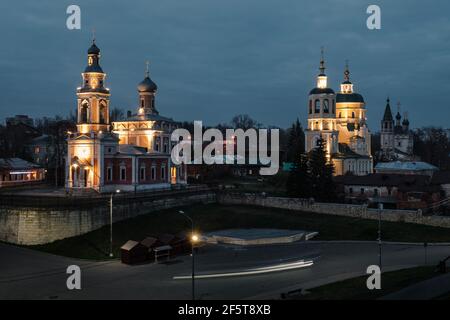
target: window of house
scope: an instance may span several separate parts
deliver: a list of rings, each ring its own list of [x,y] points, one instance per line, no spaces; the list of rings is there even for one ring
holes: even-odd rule
[[[121,167],[120,170],[120,179],[122,180],[126,180],[126,167]]]
[[[349,194],[353,194],[353,188],[349,188]]]
[[[145,180],[146,172],[145,167],[141,167],[140,170],[140,180],[143,181]]]
[[[111,181],[113,180],[112,176],[113,178],[113,172],[112,167],[108,167],[107,170],[107,181]]]
[[[166,171],[166,167],[164,166],[162,166],[161,169],[161,179],[164,180],[165,180],[166,174],[165,175]]]
[[[364,195],[365,191],[364,188],[361,188],[360,191],[361,195]]]
[[[352,112],[352,118],[355,118],[355,114],[356,113]]]
[[[151,179],[154,180],[156,179],[156,167],[154,166],[152,166],[151,171]]]
[[[309,100],[309,114],[312,114],[312,100]]]
[[[379,190],[378,189],[374,189],[374,196],[378,196],[379,194]]]

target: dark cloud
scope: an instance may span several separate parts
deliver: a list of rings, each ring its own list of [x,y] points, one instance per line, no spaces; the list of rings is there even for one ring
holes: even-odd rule
[[[370,126],[374,132],[378,129],[387,94],[394,101],[401,100],[404,111],[408,111],[413,126],[432,125],[447,126],[449,115],[447,93],[449,89],[450,77],[447,69],[450,61],[450,26],[447,15],[450,4],[443,0],[434,0],[432,6],[419,0],[397,1],[325,0],[321,1],[279,0],[219,0],[111,1],[75,1],[82,9],[82,31],[68,31],[65,26],[67,6],[75,2],[51,0],[6,2],[0,3],[2,39],[0,54],[0,118],[19,113],[29,114],[35,117],[69,113],[75,106],[75,89],[80,83],[92,30],[96,28],[97,42],[102,51],[102,63],[112,95],[112,106],[133,110],[137,104],[136,85],[143,77],[145,60],[151,60],[151,75],[159,87],[157,106],[162,114],[181,120],[203,120],[210,124],[229,121],[234,114],[247,113],[265,124],[287,126],[297,117],[305,120],[307,94],[314,84],[321,46],[326,46],[327,72],[336,91],[342,78],[344,61],[349,58],[354,86],[366,98]],[[366,7],[374,2],[382,7],[382,31],[369,31],[366,27]]]

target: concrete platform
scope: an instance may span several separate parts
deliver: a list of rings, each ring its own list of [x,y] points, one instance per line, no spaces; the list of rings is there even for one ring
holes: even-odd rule
[[[206,234],[205,238],[208,243],[217,244],[226,244],[246,246],[257,245],[279,244],[297,242],[295,241],[309,240],[318,234],[318,232],[313,232],[298,230],[268,229],[228,229],[213,232]]]

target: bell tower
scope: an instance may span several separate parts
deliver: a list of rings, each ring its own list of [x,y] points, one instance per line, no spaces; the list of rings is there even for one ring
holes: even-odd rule
[[[139,83],[137,87],[139,95],[139,103],[138,114],[142,116],[149,115],[147,114],[154,115],[158,114],[155,103],[155,98],[158,88],[156,84],[150,77],[149,67],[149,63],[147,60],[146,64],[146,68],[145,77],[143,81]]]
[[[109,89],[104,87],[104,83],[106,76],[99,63],[100,57],[100,50],[93,39],[91,47],[88,50],[88,64],[82,75],[83,82],[82,86],[77,89],[77,128],[79,133],[85,134],[93,132],[97,133],[101,131],[109,131],[109,102],[110,94]]]
[[[317,75],[316,87],[310,91],[308,102],[308,126],[306,131],[305,150],[308,152],[317,147],[320,140],[324,140],[326,145],[327,155],[329,158],[333,154],[338,152],[338,132],[336,126],[336,118],[335,93],[332,89],[328,87],[327,75],[325,73],[325,62],[322,49],[322,54],[319,68],[320,72],[318,76]]]

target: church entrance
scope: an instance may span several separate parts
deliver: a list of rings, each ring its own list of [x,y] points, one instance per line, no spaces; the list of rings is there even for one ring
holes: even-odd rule
[[[75,164],[71,166],[71,171],[72,187],[75,188],[89,188],[92,186],[91,179],[91,171],[89,167],[87,166],[83,166],[83,167],[76,164]]]
[[[171,184],[176,184],[177,182],[177,168],[175,167],[171,167]]]

